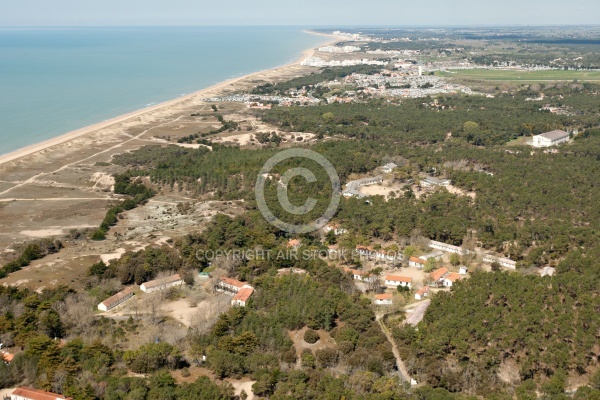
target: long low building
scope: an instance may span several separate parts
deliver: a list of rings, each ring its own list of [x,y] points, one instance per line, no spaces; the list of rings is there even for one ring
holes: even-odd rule
[[[430,239],[429,246],[429,247],[434,249],[439,250],[446,252],[454,253],[460,255],[467,254],[471,253],[469,251],[464,249],[459,246],[457,246],[437,241],[431,240]]]
[[[483,262],[491,264],[492,263],[496,262],[503,267],[511,269],[516,269],[516,261],[507,258],[495,256],[495,255],[488,253],[483,256]]]
[[[553,130],[555,131],[546,132],[539,135],[535,135],[532,140],[528,143],[535,147],[548,147],[560,144],[569,141],[569,133],[562,130]]]
[[[140,284],[140,288],[143,292],[148,293],[164,290],[175,286],[179,286],[183,285],[183,280],[179,274],[175,274],[170,276],[146,282],[141,285]]]
[[[72,397],[66,397],[62,395],[50,392],[40,390],[29,387],[19,387],[13,391],[11,395],[10,400],[72,400]]]
[[[125,289],[108,298],[102,302],[98,304],[97,308],[101,311],[108,311],[114,308],[123,303],[131,298],[135,295],[132,286]]]

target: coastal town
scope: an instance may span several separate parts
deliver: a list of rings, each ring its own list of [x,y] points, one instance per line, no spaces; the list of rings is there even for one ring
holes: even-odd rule
[[[0,398],[15,400],[164,398],[201,398],[210,392],[214,399],[318,398],[315,393],[331,393],[328,398],[367,399],[486,398],[488,392],[516,394],[574,393],[598,379],[597,317],[597,208],[598,90],[594,55],[573,46],[560,60],[555,53],[565,50],[534,30],[523,42],[483,29],[474,40],[470,30],[351,30],[319,31],[327,40],[290,65],[249,75],[76,133],[39,152],[30,149],[0,159],[0,216],[3,222],[0,280]],[[328,163],[317,157],[283,159],[289,150],[299,150],[320,154]],[[526,54],[533,50],[552,53],[534,63]],[[297,230],[315,221],[314,230]],[[338,200],[330,214],[326,203]]]

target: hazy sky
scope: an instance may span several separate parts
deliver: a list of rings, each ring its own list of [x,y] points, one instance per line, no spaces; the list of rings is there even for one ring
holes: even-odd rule
[[[0,26],[57,26],[80,25],[300,25],[309,26],[326,25],[330,26],[339,25],[369,26],[378,25],[458,25],[509,24],[532,25],[561,24],[600,24],[600,0],[420,0],[411,1],[399,0],[171,0],[0,0]]]

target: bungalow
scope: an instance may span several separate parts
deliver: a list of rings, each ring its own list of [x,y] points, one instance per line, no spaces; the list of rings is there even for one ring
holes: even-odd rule
[[[171,287],[183,285],[183,280],[179,274],[175,274],[170,276],[146,282],[140,285],[140,290],[146,293],[150,293],[167,289]]]
[[[393,295],[390,293],[386,293],[382,294],[377,294],[375,295],[375,299],[374,301],[376,305],[392,305],[393,303]]]
[[[429,295],[429,286],[423,286],[425,287],[421,287],[415,294],[415,298],[416,300],[420,300]]]
[[[394,275],[386,275],[385,278],[385,285],[388,286],[398,287],[399,286],[411,288],[412,286],[412,279],[413,278]]]
[[[426,260],[420,259],[422,258],[412,256],[412,257],[409,258],[409,266],[418,268],[419,269],[423,269],[426,263]]]
[[[449,273],[442,281],[442,285],[446,287],[452,287],[454,283],[455,282],[463,278],[462,277],[460,274],[456,273]]]
[[[492,254],[488,253],[483,256],[483,262],[491,264],[492,263],[496,262],[499,264],[503,267],[515,270],[516,268],[516,261],[507,258],[499,257],[496,256]]]
[[[116,307],[131,298],[135,295],[132,287],[129,287],[108,298],[102,302],[97,305],[98,310],[106,312]]]
[[[253,293],[254,291],[255,290],[251,287],[245,287],[238,291],[232,299],[231,304],[233,306],[245,307],[248,300]]]
[[[443,267],[433,271],[430,275],[430,277],[433,282],[436,286],[440,284],[441,283],[443,284],[442,280],[448,275],[449,271],[447,267]]]
[[[468,254],[471,252],[458,246],[453,245],[437,241],[431,240],[430,239],[429,246],[429,247],[434,249],[443,251],[444,252],[454,253],[459,255]]]
[[[62,395],[50,392],[40,390],[29,387],[19,387],[13,391],[11,395],[10,400],[72,400],[72,397],[66,397]]]
[[[381,171],[384,173],[391,173],[394,169],[398,167],[397,164],[393,163],[388,163],[381,167]]]

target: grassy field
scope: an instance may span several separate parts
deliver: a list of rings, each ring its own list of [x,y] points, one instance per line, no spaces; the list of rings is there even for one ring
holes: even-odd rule
[[[588,82],[600,81],[600,71],[578,71],[566,70],[532,71],[477,69],[469,69],[465,70],[436,71],[435,75],[439,76],[470,80],[499,81],[518,81],[523,82],[546,81],[590,81]]]

